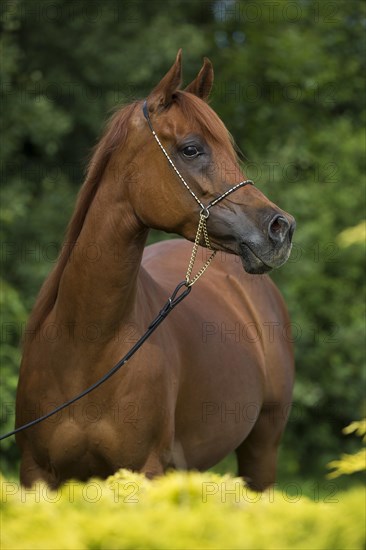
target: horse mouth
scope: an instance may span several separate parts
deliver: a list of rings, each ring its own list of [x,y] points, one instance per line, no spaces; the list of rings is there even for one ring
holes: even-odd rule
[[[263,261],[248,243],[241,242],[239,246],[239,255],[241,259],[244,268],[247,273],[252,274],[263,274],[268,272],[272,270],[273,268]]]

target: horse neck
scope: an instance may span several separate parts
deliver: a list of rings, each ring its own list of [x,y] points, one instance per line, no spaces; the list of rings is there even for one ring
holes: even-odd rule
[[[91,326],[102,342],[111,337],[123,322],[127,322],[133,313],[137,290],[137,280],[148,229],[139,222],[128,199],[123,192],[123,172],[117,183],[113,169],[107,167],[98,188],[96,195],[89,208],[82,229],[73,249],[70,259],[61,278],[56,306],[57,323],[72,325],[76,331],[80,330],[85,332]]]

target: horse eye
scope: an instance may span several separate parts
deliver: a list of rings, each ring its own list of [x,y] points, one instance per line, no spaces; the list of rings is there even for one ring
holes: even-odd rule
[[[193,158],[199,155],[200,153],[197,147],[195,146],[189,145],[191,146],[186,146],[182,151],[184,156],[188,158]]]

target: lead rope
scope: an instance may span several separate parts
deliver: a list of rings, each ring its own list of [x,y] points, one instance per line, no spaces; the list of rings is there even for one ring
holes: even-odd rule
[[[190,187],[178,170],[153,129],[148,112],[146,100],[143,105],[143,113],[147,121],[153,136],[177,175],[201,208],[198,226],[192,251],[185,279],[177,285],[173,292],[156,317],[150,324],[146,331],[124,357],[119,360],[105,375],[79,394],[54,409],[48,413],[11,431],[0,436],[1,441],[24,430],[36,425],[61,411],[90,393],[101,385],[114,375],[136,352],[169,314],[190,292],[192,287],[208,268],[216,254],[212,247],[208,236],[207,223],[210,208],[225,198],[230,194],[241,187],[249,184],[253,185],[252,180],[245,180],[235,185],[214,200],[206,207],[202,203]],[[206,248],[211,251],[211,254],[199,271],[192,277],[192,273],[201,239],[202,235]]]

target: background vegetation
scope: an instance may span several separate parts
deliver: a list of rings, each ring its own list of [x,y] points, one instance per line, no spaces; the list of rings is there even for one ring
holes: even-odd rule
[[[53,265],[82,179],[86,160],[109,113],[116,105],[145,96],[170,66],[179,47],[183,47],[186,83],[196,75],[204,55],[213,60],[216,76],[212,104],[234,136],[246,158],[245,171],[266,194],[296,217],[298,226],[292,257],[285,267],[272,274],[288,302],[296,350],[297,376],[293,409],[282,448],[280,470],[281,480],[323,477],[326,463],[343,451],[350,451],[355,444],[353,438],[341,439],[340,430],[353,419],[363,416],[362,401],[364,327],[363,323],[364,191],[365,146],[362,128],[365,123],[364,84],[362,78],[365,61],[365,3],[361,1],[268,0],[156,0],[106,1],[72,0],[6,0],[2,5],[2,116],[1,167],[2,177],[1,202],[2,274],[1,299],[2,432],[13,427],[15,394],[20,356],[19,340],[39,287]],[[18,457],[13,440],[4,443],[2,471],[14,472]]]

